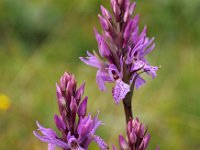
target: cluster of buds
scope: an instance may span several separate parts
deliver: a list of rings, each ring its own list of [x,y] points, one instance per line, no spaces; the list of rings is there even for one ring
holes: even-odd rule
[[[99,13],[99,18],[102,29],[102,34],[99,34],[95,28],[96,39],[98,43],[98,48],[100,56],[95,52],[91,53],[87,52],[88,56],[86,58],[80,57],[81,60],[86,64],[97,68],[96,80],[99,86],[100,90],[105,90],[105,82],[112,82],[116,84],[113,88],[113,96],[115,103],[119,103],[134,87],[138,88],[146,82],[140,75],[142,73],[146,73],[154,78],[159,67],[151,66],[145,58],[145,56],[153,50],[155,46],[154,42],[154,38],[148,38],[146,35],[147,28],[146,25],[140,34],[138,25],[139,19],[139,15],[136,15],[132,18],[133,13],[135,9],[136,3],[133,3],[128,0],[110,0],[112,8],[113,15],[105,8],[101,5],[101,16]]]
[[[150,134],[147,134],[147,130],[144,125],[140,123],[138,118],[137,118],[133,120],[132,119],[128,122],[127,127],[127,140],[122,136],[120,134],[119,138],[119,142],[120,148],[122,150],[146,150],[150,139]],[[114,147],[116,146],[113,146],[113,150],[118,150]],[[159,150],[159,148],[155,149],[158,150]]]
[[[48,150],[54,150],[56,146],[60,147],[64,150],[86,150],[92,141],[96,142],[100,148],[100,149],[104,150],[108,149],[107,144],[98,136],[94,134],[96,130],[101,123],[98,119],[98,114],[96,117],[92,118],[90,114],[86,116],[87,104],[88,97],[82,98],[84,91],[84,83],[76,90],[76,82],[73,75],[71,75],[68,73],[64,73],[60,80],[60,84],[56,86],[57,88],[57,95],[58,103],[60,114],[60,116],[56,115],[54,116],[54,120],[58,130],[59,130],[63,137],[58,137],[55,131],[51,129],[42,127],[37,121],[38,131],[42,132],[40,134],[36,131],[34,131],[34,135],[39,139],[44,142],[48,143]]]

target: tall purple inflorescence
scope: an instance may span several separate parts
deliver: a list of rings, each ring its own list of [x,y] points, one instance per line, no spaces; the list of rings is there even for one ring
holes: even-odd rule
[[[135,15],[132,19],[132,15],[135,9],[136,3],[133,3],[128,0],[110,0],[113,13],[113,17],[107,9],[101,6],[101,15],[99,14],[99,18],[102,29],[102,34],[99,34],[95,28],[96,39],[98,43],[98,48],[100,56],[95,52],[91,53],[87,52],[88,56],[86,58],[80,57],[81,60],[86,64],[97,68],[98,70],[96,75],[96,79],[99,86],[100,90],[105,90],[105,82],[111,82],[115,83],[113,90],[113,97],[116,103],[125,98],[128,92],[133,91],[134,87],[139,88],[146,81],[139,75],[142,73],[146,73],[154,78],[159,67],[151,66],[145,58],[145,56],[153,50],[155,46],[154,42],[154,38],[148,38],[146,35],[147,28],[146,25],[140,34],[138,25],[139,19],[139,15]]]
[[[100,148],[100,149],[104,150],[108,149],[107,144],[98,136],[94,134],[99,125],[101,125],[101,121],[98,120],[98,114],[96,117],[92,118],[90,114],[86,116],[87,104],[87,97],[82,99],[85,84],[82,84],[77,90],[76,86],[76,82],[73,75],[71,75],[68,73],[64,73],[60,80],[60,85],[57,84],[57,95],[59,110],[60,112],[60,116],[56,115],[54,116],[54,120],[56,125],[62,136],[60,138],[56,133],[56,132],[51,129],[45,128],[37,122],[38,130],[41,134],[34,130],[34,135],[39,139],[44,142],[48,142],[48,150],[54,150],[56,146],[60,147],[64,150],[86,150],[92,141],[96,142]]]

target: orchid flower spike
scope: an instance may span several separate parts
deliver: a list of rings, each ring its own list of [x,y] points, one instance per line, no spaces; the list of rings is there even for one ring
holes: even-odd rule
[[[60,84],[56,85],[57,90],[56,90],[59,109],[60,115],[54,115],[54,119],[57,129],[61,132],[61,137],[58,136],[54,130],[47,128],[45,128],[37,122],[38,130],[33,132],[36,137],[42,141],[48,143],[48,150],[54,150],[56,146],[61,148],[64,150],[87,150],[90,143],[93,141],[97,143],[100,149],[104,150],[109,149],[107,145],[99,136],[95,135],[96,129],[103,123],[98,119],[98,115],[93,118],[90,114],[86,115],[88,97],[83,97],[84,89],[86,84],[82,84],[77,90],[77,85],[74,76],[68,73],[64,73],[64,75],[60,79]]]
[[[140,34],[139,31],[139,14],[135,15],[132,17],[135,9],[136,3],[129,0],[110,0],[112,9],[113,15],[103,6],[101,6],[101,15],[99,14],[99,19],[102,29],[101,35],[95,28],[95,33],[98,46],[99,55],[95,52],[87,52],[88,57],[79,57],[85,64],[89,65],[98,69],[96,75],[96,81],[99,86],[100,90],[105,91],[105,82],[114,83],[113,91],[112,93],[115,103],[119,103],[134,87],[138,88],[146,82],[140,75],[142,73],[146,73],[154,78],[159,67],[155,66],[151,66],[147,60],[146,60],[145,56],[151,52],[155,48],[154,38],[148,38],[146,32],[147,34],[147,29],[146,25]]]

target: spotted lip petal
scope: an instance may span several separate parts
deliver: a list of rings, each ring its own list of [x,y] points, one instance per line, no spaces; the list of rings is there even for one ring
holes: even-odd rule
[[[130,91],[130,86],[122,81],[121,79],[117,79],[114,87],[112,93],[115,103],[118,104],[121,100],[125,98],[126,94]]]

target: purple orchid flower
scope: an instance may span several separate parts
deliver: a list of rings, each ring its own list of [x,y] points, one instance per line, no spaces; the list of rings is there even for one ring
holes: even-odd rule
[[[121,134],[119,137],[119,141],[120,149],[123,150],[146,150],[150,139],[150,134],[147,134],[147,130],[144,125],[140,123],[138,118],[137,118],[133,120],[132,119],[128,122],[127,127],[127,139],[125,139]],[[113,144],[113,150],[117,150],[117,149]],[[157,150],[159,150],[158,146],[156,149]]]
[[[109,149],[107,145],[99,136],[95,135],[95,131],[102,123],[98,119],[98,114],[96,117],[92,118],[90,114],[86,116],[87,104],[88,97],[82,98],[84,91],[85,84],[81,84],[80,88],[76,89],[76,82],[73,75],[71,75],[68,73],[64,73],[60,80],[60,85],[57,84],[57,95],[58,103],[60,114],[60,116],[56,115],[54,116],[54,120],[56,125],[62,136],[60,138],[56,133],[56,132],[51,129],[45,128],[37,122],[38,130],[33,132],[36,137],[42,141],[48,143],[48,150],[54,150],[56,146],[60,147],[64,150],[87,150],[89,145],[92,141],[96,142],[100,148],[100,149],[104,150]],[[39,135],[38,131],[41,133]],[[78,119],[75,118],[78,117]]]
[[[110,82],[115,83],[112,94],[114,99],[115,103],[119,103],[126,96],[129,91],[133,90],[134,87],[138,88],[146,82],[140,75],[141,73],[145,73],[152,76],[154,78],[159,67],[155,66],[151,66],[145,58],[145,56],[153,50],[155,46],[154,42],[154,38],[149,39],[146,35],[147,29],[146,25],[143,30],[140,34],[138,25],[139,19],[139,15],[135,15],[132,19],[132,15],[135,9],[136,3],[133,3],[128,0],[110,0],[113,14],[113,18],[111,14],[107,9],[101,6],[101,14],[98,15],[102,29],[102,34],[99,34],[95,28],[96,39],[98,43],[98,48],[100,56],[94,52],[93,53],[87,52],[87,58],[79,57],[85,64],[89,65],[98,69],[96,76],[96,81],[99,86],[100,90],[105,91],[105,82]]]

